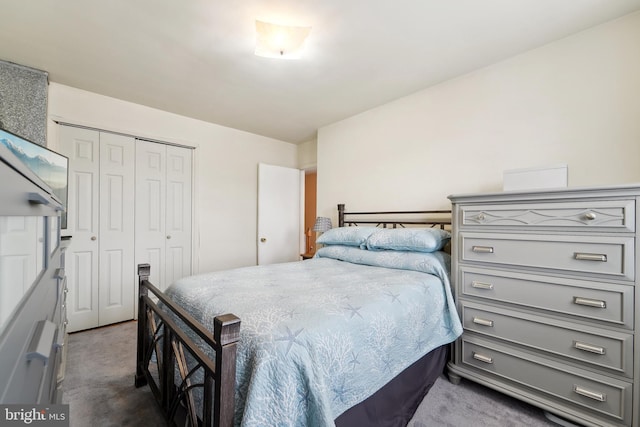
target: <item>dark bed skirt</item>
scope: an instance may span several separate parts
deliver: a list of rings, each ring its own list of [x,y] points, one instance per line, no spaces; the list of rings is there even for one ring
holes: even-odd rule
[[[437,379],[443,372],[448,359],[449,349],[449,343],[433,350],[406,369],[366,400],[346,411],[335,420],[336,427],[405,427],[411,419],[421,402]]]

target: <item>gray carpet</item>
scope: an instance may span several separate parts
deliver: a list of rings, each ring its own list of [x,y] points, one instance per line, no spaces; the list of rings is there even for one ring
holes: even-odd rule
[[[442,375],[436,382],[417,410],[408,427],[464,427],[468,426],[479,427],[541,427],[550,426],[559,427],[558,425],[546,419],[541,409],[535,407],[473,382],[463,379],[460,385],[453,385]]]
[[[70,427],[162,426],[167,424],[157,408],[152,393],[148,387],[136,389],[134,383],[136,348],[136,330],[137,323],[133,321],[71,334],[68,343],[67,364],[65,376],[63,402],[69,404]]]
[[[72,334],[69,338],[66,374],[64,385],[64,402],[70,405],[70,427],[105,426],[159,426],[166,425],[147,386],[139,389],[134,388],[136,322],[127,322],[119,324]],[[541,410],[469,381],[464,380],[456,387],[441,376],[423,401],[408,427],[464,427],[472,425],[476,427],[524,427],[557,426],[546,419]]]

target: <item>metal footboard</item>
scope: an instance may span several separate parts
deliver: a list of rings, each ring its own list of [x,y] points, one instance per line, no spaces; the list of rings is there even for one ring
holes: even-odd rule
[[[135,386],[140,387],[148,384],[166,417],[171,423],[176,424],[176,413],[182,408],[190,426],[224,427],[233,426],[234,410],[236,359],[237,343],[239,339],[240,319],[231,313],[214,317],[213,334],[180,307],[167,298],[161,291],[149,282],[150,268],[149,264],[138,264],[139,288],[137,351]],[[199,336],[206,346],[210,346],[215,352],[215,361],[211,360],[177,323],[176,318]],[[195,389],[202,389],[202,404],[200,408],[196,407],[194,393]],[[151,296],[155,297],[163,305],[161,309]]]

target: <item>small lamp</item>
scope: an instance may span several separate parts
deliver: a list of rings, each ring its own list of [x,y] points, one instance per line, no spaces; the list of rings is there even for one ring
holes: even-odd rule
[[[325,232],[331,229],[332,227],[332,223],[330,218],[326,217],[317,217],[313,228],[313,231],[320,232]]]

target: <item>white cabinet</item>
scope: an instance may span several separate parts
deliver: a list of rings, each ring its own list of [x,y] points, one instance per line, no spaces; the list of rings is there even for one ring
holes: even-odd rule
[[[191,273],[192,251],[191,252],[192,220],[192,150],[186,148],[155,143],[142,140],[136,140],[136,209],[135,240],[136,264],[149,263],[152,267],[150,280],[163,290],[174,281]]]
[[[59,130],[61,151],[70,158],[68,224],[65,234],[73,235],[73,239],[67,252],[68,300],[69,331],[75,331],[104,325],[133,318],[135,297],[134,232],[135,140],[131,137],[60,125]]]

